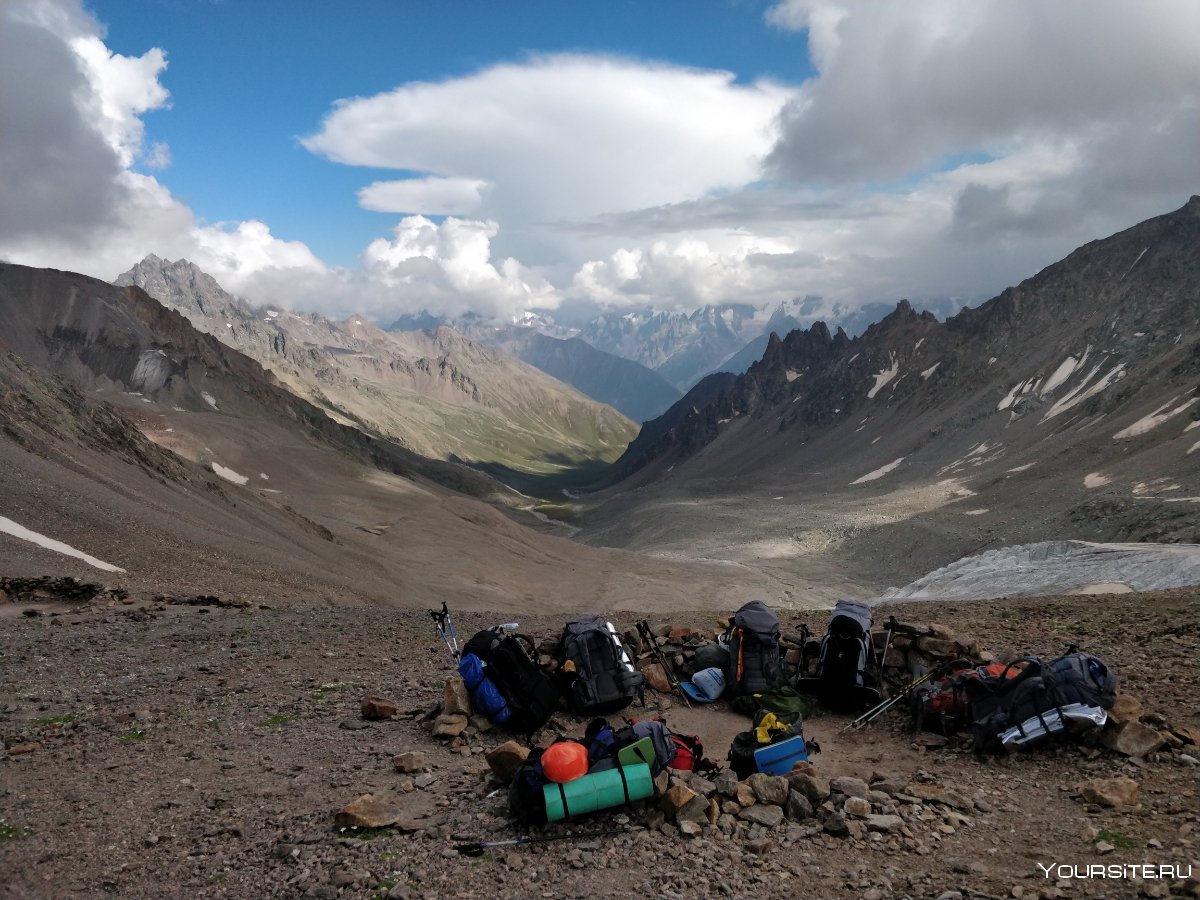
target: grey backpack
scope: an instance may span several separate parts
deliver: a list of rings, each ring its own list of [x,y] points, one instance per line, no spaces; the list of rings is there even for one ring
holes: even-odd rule
[[[727,696],[733,697],[750,694],[760,694],[787,681],[787,671],[781,656],[779,619],[762,601],[749,601],[738,610],[725,634],[730,656],[725,671]]]
[[[561,640],[563,667],[567,681],[564,691],[575,711],[582,716],[599,716],[626,708],[643,692],[644,677],[635,668],[614,626],[600,615],[583,615],[566,624]]]

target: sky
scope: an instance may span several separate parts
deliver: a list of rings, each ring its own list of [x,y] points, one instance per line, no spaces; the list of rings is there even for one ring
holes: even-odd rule
[[[891,3],[808,0],[408,2],[297,3],[285,0],[0,0],[0,259],[112,278],[148,254],[189,259],[249,300],[340,317],[359,312],[384,323],[419,310],[509,317],[536,307],[566,319],[600,308],[688,310],[710,302],[772,304],[807,295],[834,309],[897,299],[979,302],[1047,266],[1080,245],[1179,207],[1200,189],[1200,4],[1186,0],[973,0],[908,0]]]

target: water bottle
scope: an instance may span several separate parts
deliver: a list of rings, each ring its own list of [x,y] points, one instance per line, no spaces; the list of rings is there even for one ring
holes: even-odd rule
[[[519,627],[519,622],[509,622],[494,626],[493,630],[499,632],[516,632]]]

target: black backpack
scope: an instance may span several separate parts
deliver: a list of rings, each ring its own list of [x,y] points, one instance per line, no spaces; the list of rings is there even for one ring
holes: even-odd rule
[[[574,710],[581,716],[599,716],[626,708],[644,691],[644,677],[635,668],[614,627],[600,615],[584,615],[566,624],[561,641],[563,666],[559,669],[565,679],[565,692]]]
[[[817,674],[819,681],[819,694],[825,705],[834,710],[851,710],[859,708],[879,699],[872,665],[874,658],[871,645],[871,632],[873,618],[870,607],[859,601],[844,599],[837,601],[831,619],[821,643]]]
[[[536,663],[536,649],[525,635],[509,634],[489,629],[478,632],[468,641],[463,650],[463,657],[472,654],[483,661],[485,674],[503,696],[510,712],[502,725],[505,729],[520,733],[531,734],[543,726],[558,705],[560,693],[554,679]]]
[[[547,817],[543,789],[548,780],[545,776],[541,762],[541,757],[544,751],[540,748],[534,748],[526,759],[517,769],[508,789],[507,796],[510,813],[517,822],[523,825],[546,825]]]
[[[799,713],[781,714],[774,714],[765,709],[760,711],[753,717],[753,727],[749,730],[735,734],[727,758],[730,763],[730,768],[740,780],[744,780],[759,770],[755,753],[765,747],[780,743],[791,738],[803,735],[802,718]]]
[[[1024,663],[1022,671],[1014,678],[1007,671],[991,684],[992,691],[976,697],[971,704],[975,749],[977,753],[1004,752],[1009,743],[1023,747],[1037,746],[1055,735],[1076,733],[1068,707],[1077,704],[1106,711],[1115,703],[1116,675],[1099,659],[1086,653],[1073,652],[1046,663],[1035,657],[1026,657],[1009,664],[1009,669]],[[1073,721],[1082,723],[1085,731],[1093,731],[1101,724],[1082,717]],[[1005,732],[1012,741],[1006,743]]]
[[[780,632],[778,616],[760,601],[749,601],[738,610],[726,632],[725,641],[729,649],[729,660],[725,671],[727,696],[761,694],[787,681],[788,675],[780,653]]]

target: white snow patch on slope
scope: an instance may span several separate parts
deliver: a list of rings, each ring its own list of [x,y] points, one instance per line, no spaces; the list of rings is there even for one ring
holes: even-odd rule
[[[1129,274],[1149,249],[1148,245],[1146,248],[1144,248],[1131,265],[1121,277],[1122,281]]]
[[[926,380],[933,375],[940,365],[940,360],[927,369],[921,372],[921,377]]]
[[[8,518],[0,516],[0,533],[4,533],[37,545],[49,550],[78,559],[98,569],[109,572],[124,573],[124,569],[102,561],[90,555],[61,542],[30,530]]]
[[[1064,383],[1076,370],[1082,366],[1087,357],[1087,351],[1079,360],[1072,356],[1067,357],[1054,371],[1049,377],[1042,388],[1042,393],[1047,394],[1053,391]]]
[[[1017,473],[1025,471],[1031,468],[1036,465],[1036,461],[1022,465],[1005,470],[1010,473]]]
[[[901,457],[855,480],[850,484],[855,485],[875,480],[880,478],[888,474],[899,466],[903,461],[905,457]]]
[[[964,515],[975,516],[986,514],[990,511],[988,508],[978,508],[964,511]]]
[[[1104,486],[1112,482],[1112,478],[1102,473],[1090,473],[1084,477],[1084,487],[1090,489]]]
[[[926,338],[922,337],[922,338],[918,340],[914,346],[914,352],[919,349],[926,339]]]
[[[1114,441],[1139,436],[1148,432],[1159,425],[1189,408],[1198,398],[1191,398],[1173,409],[1162,412],[1179,398],[1173,397],[1153,412],[1113,435]]]
[[[1185,433],[1194,429],[1200,426],[1200,420],[1194,420],[1185,427],[1184,432]]]
[[[209,392],[202,392],[202,398],[215,410],[219,409],[216,399]]]
[[[1198,449],[1200,449],[1200,442],[1197,442],[1188,449],[1187,454],[1189,455]]]
[[[1200,584],[1200,544],[1106,544],[1077,541],[1053,541],[996,549],[963,559],[928,574],[904,587],[889,589],[880,599],[982,599],[1003,596],[1034,596],[1062,593],[1102,582],[1123,583],[1139,591]]]
[[[231,469],[224,466],[216,462],[211,462],[212,471],[220,477],[235,484],[244,485],[249,481],[248,476],[244,476]]]
[[[894,379],[899,371],[899,362],[896,358],[894,353],[889,353],[890,364],[888,368],[876,374],[874,387],[870,389],[866,395],[868,399],[873,399],[880,390]]]
[[[1033,380],[1018,382],[1001,401],[997,404],[997,411],[1001,411],[1010,408],[1019,396],[1023,395],[1032,386]]]
[[[799,378],[801,373],[790,369],[785,371],[785,376],[788,383],[789,383]]]
[[[1092,383],[1093,378],[1098,374],[1104,363],[1100,362],[1092,369],[1078,386],[1058,400],[1046,413],[1039,422],[1039,424],[1057,416],[1097,394],[1123,377],[1125,373],[1125,363],[1120,363]]]

